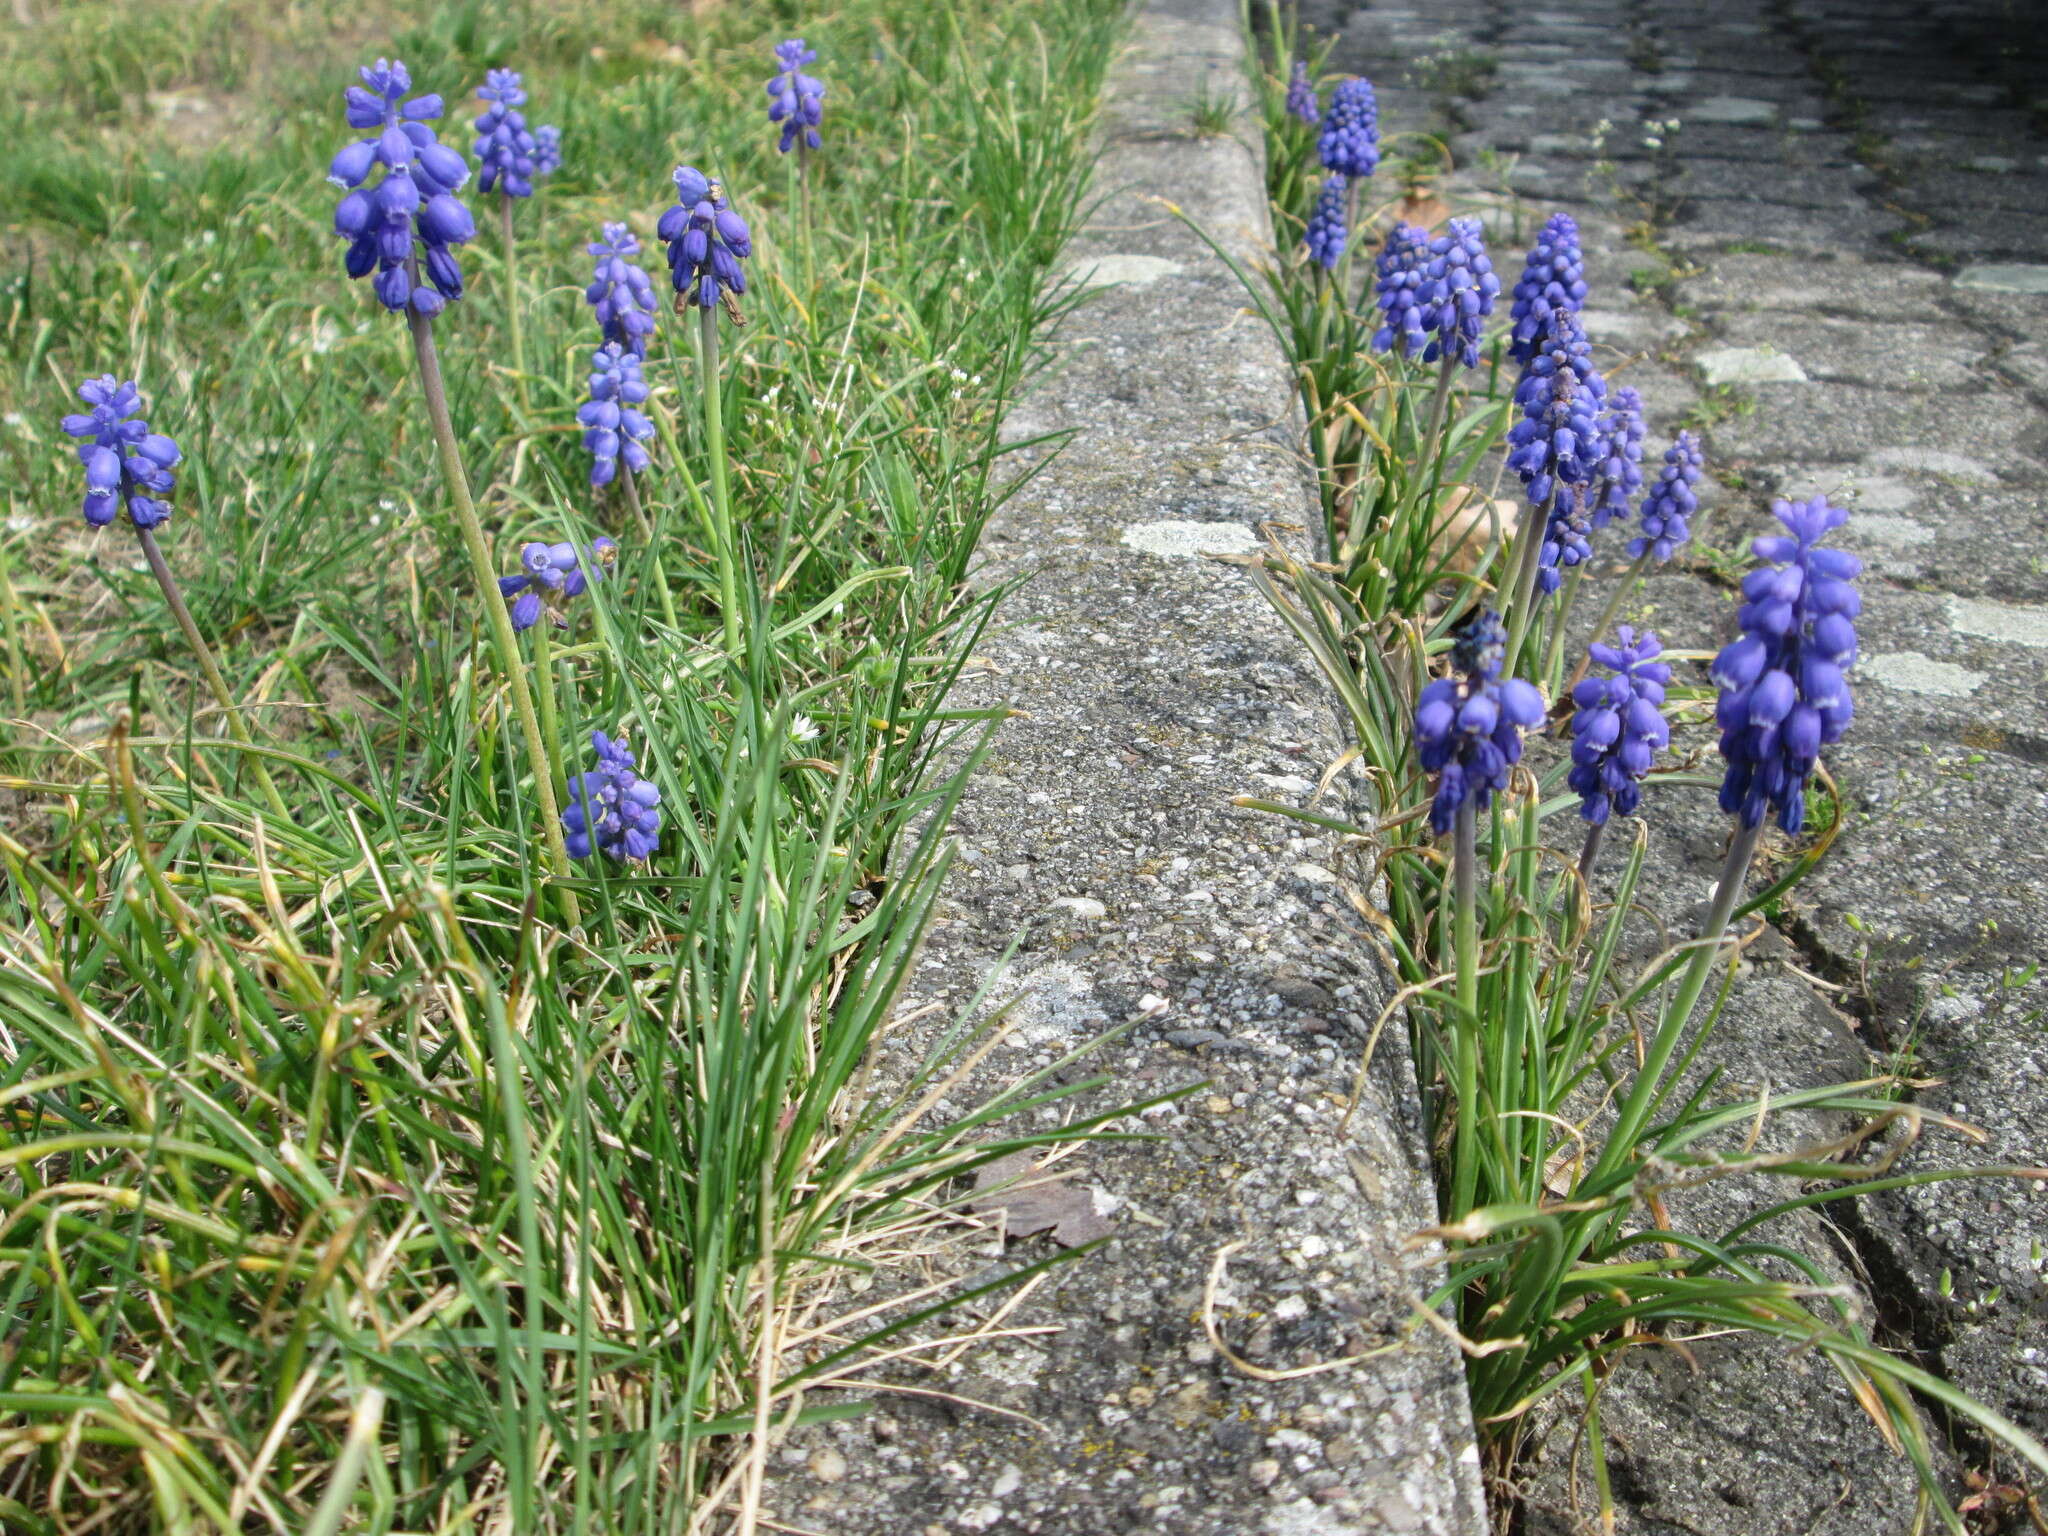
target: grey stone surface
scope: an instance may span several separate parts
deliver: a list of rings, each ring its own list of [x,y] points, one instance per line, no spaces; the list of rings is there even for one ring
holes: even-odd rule
[[[1234,252],[1252,257],[1270,242],[1258,163],[1235,140],[1184,136],[1186,80],[1239,62],[1234,0],[1151,0],[1137,9],[1134,45],[1116,71],[1096,183],[1106,194],[1072,256],[1077,269],[1111,255],[1144,281],[1114,286],[1067,318],[1051,340],[1059,361],[1017,405],[1020,434],[1075,428],[1070,445],[1006,505],[989,530],[978,581],[1028,577],[980,648],[989,668],[957,702],[1016,705],[952,824],[961,852],[904,1012],[963,1003],[1021,929],[1027,938],[997,997],[1022,996],[1020,1026],[958,1099],[985,1094],[1108,1026],[1132,1028],[1079,1070],[1106,1072],[1119,1099],[1201,1082],[1198,1093],[1133,1125],[1156,1140],[1087,1151],[1087,1180],[1113,1208],[1114,1240],[1050,1277],[1003,1324],[1056,1331],[978,1348],[949,1369],[888,1376],[925,1397],[880,1395],[868,1418],[791,1434],[770,1493],[778,1521],[839,1536],[963,1530],[1245,1536],[1410,1532],[1478,1536],[1487,1526],[1459,1357],[1408,1305],[1432,1281],[1402,1264],[1402,1240],[1434,1219],[1429,1166],[1417,1136],[1413,1068],[1387,1045],[1348,1133],[1338,1128],[1363,1036],[1387,992],[1368,964],[1330,838],[1282,818],[1231,807],[1238,793],[1303,801],[1342,747],[1328,695],[1241,567],[1199,553],[1248,545],[1262,522],[1307,523],[1314,505],[1291,449],[1300,419],[1282,357],[1221,265],[1155,199],[1170,198]],[[1341,1363],[1294,1381],[1256,1381],[1217,1356],[1197,1321],[1212,1258],[1237,1241],[1218,1315],[1225,1336],[1263,1368]],[[965,1274],[1044,1258],[1044,1237],[933,1258],[935,1268]],[[959,1406],[952,1397],[990,1402],[1020,1419]]]

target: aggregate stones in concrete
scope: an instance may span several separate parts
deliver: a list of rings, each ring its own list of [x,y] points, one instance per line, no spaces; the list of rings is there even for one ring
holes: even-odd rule
[[[1295,453],[1301,424],[1282,356],[1220,264],[1159,199],[1168,199],[1241,256],[1270,246],[1261,170],[1239,136],[1194,137],[1187,107],[1197,89],[1238,90],[1243,68],[1233,0],[1147,0],[1113,82],[1094,216],[1069,269],[1098,292],[1052,335],[1054,362],[1006,424],[1015,441],[1071,429],[1076,435],[1004,508],[988,532],[980,581],[1020,579],[957,701],[1014,706],[950,825],[960,851],[901,1015],[963,1008],[1023,935],[992,996],[1016,1000],[1006,1040],[953,1099],[964,1107],[1114,1026],[1129,1031],[1066,1071],[1107,1074],[1091,1108],[1194,1088],[1127,1126],[1146,1139],[1086,1148],[1077,1178],[1114,1231],[1106,1245],[1054,1270],[999,1325],[1040,1332],[982,1345],[940,1370],[888,1369],[866,1417],[793,1431],[777,1451],[769,1501],[778,1522],[842,1536],[968,1531],[1228,1536],[1484,1530],[1478,1458],[1457,1352],[1412,1313],[1434,1272],[1407,1245],[1434,1217],[1410,1064],[1385,1039],[1355,1114],[1343,1125],[1363,1041],[1385,1002],[1329,837],[1299,823],[1231,805],[1238,794],[1304,804],[1342,748],[1327,691],[1238,565],[1214,557],[1244,551],[1266,523],[1305,525],[1315,506]],[[982,1281],[1047,1257],[1049,1239],[984,1236],[932,1257],[933,1272]],[[1213,1302],[1223,1340],[1262,1375],[1246,1375],[1211,1345],[1200,1322],[1211,1264],[1235,1244]],[[926,1023],[877,1069],[901,1070]],[[999,1294],[952,1323],[993,1318]]]

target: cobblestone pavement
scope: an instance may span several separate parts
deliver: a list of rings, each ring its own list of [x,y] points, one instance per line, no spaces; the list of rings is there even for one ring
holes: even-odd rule
[[[1925,1105],[1965,1117],[1988,1133],[1980,1152],[1947,1138],[1912,1154],[1922,1162],[2048,1162],[2048,841],[2048,501],[2048,31],[2023,0],[1922,4],[1907,0],[1556,0],[1546,9],[1475,0],[1388,5],[1302,0],[1302,20],[1338,42],[1330,66],[1378,84],[1384,129],[1447,133],[1459,170],[1443,191],[1487,206],[1498,268],[1510,282],[1532,226],[1553,209],[1572,211],[1587,236],[1590,329],[1615,376],[1641,388],[1653,414],[1647,461],[1681,424],[1703,429],[1720,490],[1690,568],[1655,579],[1637,610],[1673,645],[1710,651],[1733,633],[1731,582],[1773,496],[1825,492],[1856,509],[1843,540],[1868,561],[1857,723],[1833,759],[1850,823],[1745,981],[1720,1048],[1732,1077],[1784,1084],[1916,1050]],[[1669,1354],[1612,1393],[1618,1481],[1642,1530],[1904,1530],[1911,1482],[1852,1409],[1832,1410],[1821,1369],[1733,1348],[1695,1368]],[[1862,1202],[1813,1234],[1864,1286],[1890,1342],[2040,1433],[2048,1432],[2048,1294],[2042,1281],[2048,1193],[2002,1181],[1946,1184]],[[1668,790],[1648,804],[1668,915],[1702,895],[1720,839],[1703,791]],[[1957,1471],[1988,1464],[1982,1440],[1956,1436]],[[1711,734],[1697,729],[1679,744],[1710,753]]]

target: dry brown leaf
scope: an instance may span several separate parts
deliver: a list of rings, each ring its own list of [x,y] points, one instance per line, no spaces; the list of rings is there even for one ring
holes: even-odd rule
[[[1072,1182],[1071,1174],[1047,1173],[1032,1149],[1020,1149],[981,1166],[975,1175],[975,1193],[969,1202],[970,1209],[984,1216],[1001,1218],[1008,1237],[1024,1237],[1048,1230],[1061,1246],[1075,1247],[1112,1233],[1113,1225],[1095,1212],[1093,1192]]]

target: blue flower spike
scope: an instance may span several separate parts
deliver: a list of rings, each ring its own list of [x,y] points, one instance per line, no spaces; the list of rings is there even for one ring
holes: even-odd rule
[[[570,856],[581,861],[600,851],[620,862],[648,860],[658,845],[661,820],[659,787],[637,774],[635,756],[623,740],[614,740],[599,729],[591,734],[598,761],[595,770],[577,775],[569,788],[569,803],[560,815]]]
[[[173,439],[150,430],[148,422],[139,416],[143,403],[135,383],[105,375],[85,380],[76,393],[92,409],[63,417],[62,428],[69,436],[82,439],[76,451],[85,470],[86,490],[81,511],[87,524],[95,528],[107,527],[124,510],[135,528],[146,531],[161,525],[172,513],[166,498],[176,485],[172,470],[183,458]]]
[[[747,283],[740,262],[752,254],[751,234],[745,221],[727,205],[719,183],[690,166],[679,166],[673,174],[679,202],[662,215],[656,232],[666,244],[673,286],[680,296],[706,310],[715,307],[725,295],[744,295]]]
[[[1840,739],[1854,716],[1847,674],[1856,659],[1860,597],[1854,583],[1862,564],[1853,554],[1821,545],[1826,535],[1846,524],[1849,512],[1818,497],[1805,502],[1776,501],[1772,510],[1785,532],[1753,540],[1752,550],[1762,563],[1742,580],[1741,634],[1716,657],[1711,673],[1720,690],[1717,708],[1721,750],[1727,764],[1719,799],[1723,810],[1753,830],[1771,813],[1784,833],[1797,834],[1804,825],[1806,789],[1822,748]]]
[[[521,632],[532,627],[546,614],[556,628],[567,628],[568,622],[560,604],[585,592],[590,581],[601,579],[617,557],[617,542],[602,535],[592,542],[587,568],[572,543],[529,542],[521,548],[522,575],[498,578],[500,595],[510,600],[513,628]]]
[[[1431,813],[1431,827],[1439,837],[1451,831],[1461,809],[1486,810],[1494,794],[1506,791],[1512,769],[1523,753],[1522,731],[1541,724],[1545,714],[1541,693],[1525,680],[1500,677],[1508,634],[1498,615],[1488,610],[1469,620],[1451,652],[1453,675],[1431,681],[1420,694],[1415,717],[1415,742],[1421,767],[1439,777]]]
[[[429,318],[463,294],[463,277],[452,249],[475,236],[474,219],[455,195],[469,175],[462,156],[440,144],[427,124],[443,115],[442,97],[432,94],[406,99],[411,77],[402,62],[381,60],[359,71],[363,84],[346,89],[346,119],[352,128],[376,131],[344,148],[332,161],[328,180],[346,190],[333,216],[336,235],[349,242],[344,266],[352,279],[375,275],[372,288],[381,304],[394,313],[410,309]],[[382,168],[375,186],[368,182]]]
[[[1669,729],[1662,712],[1670,676],[1669,664],[1659,659],[1662,649],[1655,634],[1619,626],[1613,646],[1595,640],[1588,649],[1594,672],[1573,687],[1572,764],[1567,783],[1582,798],[1581,815],[1592,826],[1604,825],[1614,814],[1632,815],[1640,801],[1642,783],[1658,753],[1669,745]]]
[[[1347,243],[1347,180],[1342,176],[1333,174],[1325,178],[1305,230],[1304,243],[1311,261],[1326,271],[1335,270]]]
[[[1368,178],[1375,172],[1380,158],[1376,98],[1371,82],[1356,76],[1339,83],[1323,116],[1318,142],[1318,155],[1325,170],[1354,179]]]
[[[804,66],[816,63],[818,56],[801,37],[784,41],[774,50],[778,71],[764,86],[769,99],[768,119],[781,125],[779,152],[786,155],[795,147],[814,151],[822,147],[818,129],[822,119],[822,98],[827,88],[822,82],[803,72]]]

